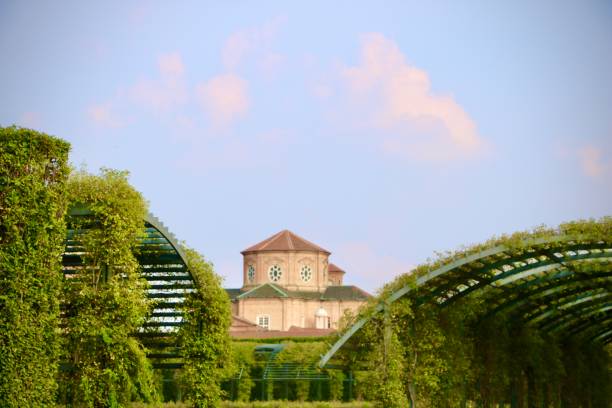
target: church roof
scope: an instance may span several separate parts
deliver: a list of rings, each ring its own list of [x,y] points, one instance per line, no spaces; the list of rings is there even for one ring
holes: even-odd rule
[[[328,269],[328,270],[330,273],[333,272],[345,273],[345,271],[340,268],[336,265],[332,263],[330,263]]]
[[[244,328],[244,327],[251,328],[256,328],[260,327],[256,324],[244,318],[234,315],[232,315],[232,319],[231,326],[233,328],[239,328],[237,327]]]
[[[330,252],[303,238],[288,230],[283,230],[261,242],[250,247],[241,252],[243,255],[251,252],[268,251],[309,251],[322,252],[329,255]]]
[[[321,293],[316,291],[291,291],[271,283],[266,283],[241,293],[239,289],[225,289],[232,300],[251,298],[290,298],[310,300],[319,300],[323,301],[330,300],[342,300],[344,301],[353,300],[366,301],[371,295],[357,287],[352,285],[342,286],[328,286],[325,291]]]
[[[361,289],[357,287],[352,285],[346,286],[329,286],[323,294],[322,299],[325,300],[357,300],[364,301],[368,299],[371,295]]]
[[[225,289],[226,292],[232,301],[234,299],[242,293],[240,288],[225,288]]]
[[[248,298],[280,298],[289,297],[287,293],[279,287],[273,284],[269,283],[265,283],[241,294],[236,297],[237,299]]]

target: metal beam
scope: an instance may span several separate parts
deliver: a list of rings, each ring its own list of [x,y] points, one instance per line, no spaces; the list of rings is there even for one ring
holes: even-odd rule
[[[446,275],[463,267],[469,267],[471,263],[488,264],[487,259],[507,253],[508,258],[516,257],[517,252],[521,252],[529,248],[535,248],[526,259],[532,259],[539,246],[548,246],[545,250],[553,254],[567,252],[572,243],[584,241],[585,237],[580,236],[558,235],[553,237],[533,238],[527,238],[515,247],[508,247],[501,245],[453,260],[417,278],[415,284],[408,284],[397,290],[383,301],[390,304],[407,295],[417,288],[421,288]],[[581,249],[576,250],[574,255],[567,257],[556,257],[555,261],[549,259],[550,265],[558,265],[573,260],[585,259],[590,256],[594,258],[608,258],[612,257],[607,244],[601,241],[580,243]],[[382,303],[379,303],[365,316],[360,319],[343,334],[334,344],[326,354],[322,356],[319,362],[319,367],[324,367],[338,350],[360,329],[377,314],[383,310]],[[481,281],[485,281],[484,277],[462,271],[461,277],[478,281],[477,285],[481,285]],[[523,265],[525,271],[542,266],[543,260],[531,264]],[[581,254],[577,251],[591,249],[601,250],[603,252],[590,254]],[[491,286],[492,280],[489,276],[486,280],[486,285]],[[542,268],[539,272],[546,272],[546,268]],[[503,284],[496,287],[506,286]],[[463,291],[474,291],[469,289]],[[512,283],[508,280],[507,284]],[[549,247],[554,244],[553,248]],[[495,263],[499,263],[498,259]]]

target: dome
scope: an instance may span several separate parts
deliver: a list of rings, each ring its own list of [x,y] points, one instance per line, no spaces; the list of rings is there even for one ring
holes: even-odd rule
[[[321,307],[316,311],[315,316],[316,317],[328,317],[328,313],[327,312],[324,308]]]
[[[330,255],[330,252],[288,230],[283,230],[261,242],[250,247],[241,252],[244,255],[255,252],[276,251],[302,251],[321,252]]]

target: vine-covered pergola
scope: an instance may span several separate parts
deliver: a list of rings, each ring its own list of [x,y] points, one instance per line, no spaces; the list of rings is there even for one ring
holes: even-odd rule
[[[181,355],[177,347],[176,340],[177,329],[182,323],[183,314],[181,306],[187,294],[198,287],[187,266],[186,257],[176,239],[158,218],[148,213],[144,220],[145,234],[139,240],[136,253],[142,276],[148,283],[148,298],[154,302],[154,309],[148,320],[135,335],[140,338],[150,351],[147,355],[153,361],[154,368],[178,368],[182,366]],[[83,266],[82,249],[78,239],[78,233],[68,224],[66,247],[63,257],[63,271],[65,278],[77,274]],[[88,217],[93,214],[87,208],[78,206],[70,209],[69,217]]]
[[[481,312],[482,318],[494,318],[499,312],[507,313],[518,321],[550,334],[564,338],[572,337],[583,342],[599,342],[605,344],[612,341],[612,241],[611,219],[605,218],[597,222],[588,222],[588,232],[572,227],[571,223],[555,231],[538,231],[495,241],[441,260],[433,264],[416,270],[412,279],[405,279],[400,287],[396,285],[383,292],[375,306],[369,309],[350,327],[343,334],[319,361],[319,368],[326,367],[334,356],[353,335],[387,307],[402,298],[410,297],[415,305],[436,304],[442,307],[452,307],[455,301],[471,295],[482,296],[484,308]]]

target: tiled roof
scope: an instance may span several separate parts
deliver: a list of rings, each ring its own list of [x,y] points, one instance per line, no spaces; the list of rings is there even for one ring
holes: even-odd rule
[[[289,292],[288,292],[290,297],[292,298],[307,299],[321,299],[322,294],[320,292],[316,291],[291,291]]]
[[[357,300],[364,301],[368,299],[371,295],[357,287],[352,285],[348,286],[329,286],[323,294],[322,299],[325,300]]]
[[[289,297],[286,291],[275,285],[270,283],[265,283],[241,294],[236,297],[237,299],[252,298],[282,298]]]
[[[243,255],[249,253],[263,251],[313,251],[327,253],[329,256],[330,252],[299,236],[288,230],[283,230],[261,242],[250,247],[241,252]]]
[[[235,300],[234,299],[241,294],[241,289],[230,288],[226,288],[225,290],[231,300]]]
[[[238,299],[255,298],[290,298],[312,300],[356,300],[363,301],[368,299],[371,295],[355,286],[330,286],[322,293],[315,291],[290,291],[279,286],[270,283],[266,283],[242,293],[239,289],[226,289],[227,292],[231,291],[234,296],[230,295],[232,300]]]
[[[234,315],[232,315],[232,319],[231,326],[233,328],[238,328],[236,327],[245,328],[243,327],[251,328],[255,329],[259,327],[254,323],[244,318]]]
[[[328,269],[329,272],[336,272],[345,273],[345,271],[340,268],[336,265],[332,263],[330,263]]]

